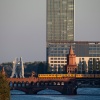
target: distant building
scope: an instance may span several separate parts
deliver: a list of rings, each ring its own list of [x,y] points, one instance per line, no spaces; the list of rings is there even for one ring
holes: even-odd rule
[[[63,42],[59,43],[61,42],[57,43],[53,42],[49,43],[48,50],[48,61],[49,65],[51,68],[51,70],[49,71],[54,72],[59,72],[59,70],[62,74],[65,69],[64,68],[64,67],[67,63],[67,54],[69,53],[70,45],[72,45],[72,47],[74,51],[74,52],[76,55],[76,64],[77,64],[79,68],[78,70],[79,72],[83,72],[86,73],[90,71],[91,70],[89,69],[94,70],[94,66],[93,68],[90,67],[93,67],[89,65],[92,63],[92,66],[94,61],[95,63],[95,59],[97,61],[100,61],[100,42],[94,41],[95,42],[91,41],[90,42],[88,41],[76,41],[74,42]],[[99,69],[98,67],[97,69]]]
[[[46,21],[47,27],[47,39],[46,37],[47,43],[54,41],[56,42],[63,41],[74,41],[74,0],[47,0],[47,23]]]

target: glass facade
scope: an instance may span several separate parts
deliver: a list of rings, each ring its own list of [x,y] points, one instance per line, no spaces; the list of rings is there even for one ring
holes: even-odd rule
[[[77,57],[99,57],[100,55],[100,43],[94,42],[68,42],[66,43],[49,43],[48,48],[48,56],[55,57],[66,57],[66,56],[69,52],[70,45],[72,45],[74,52],[75,53]]]
[[[55,42],[60,41],[74,41],[74,0],[47,0],[47,41],[48,43],[52,41],[57,41]]]

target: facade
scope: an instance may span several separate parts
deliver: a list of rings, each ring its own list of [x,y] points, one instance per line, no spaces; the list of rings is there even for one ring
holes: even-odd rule
[[[87,73],[93,73],[97,74],[100,73],[100,57],[77,57],[76,62],[77,62],[78,70],[77,69],[78,73],[84,73],[82,74]]]
[[[94,69],[98,70],[99,68],[98,69],[100,58],[100,42],[94,41],[95,42],[91,41],[90,42],[86,41],[76,41],[74,42],[70,42],[54,43],[55,42],[49,43],[48,50],[48,62],[51,69],[49,70],[52,72],[58,72],[63,73],[64,69],[65,71],[64,67],[67,63],[67,54],[69,53],[70,45],[71,45],[73,49],[75,54],[76,54],[76,63],[79,69],[77,70],[80,72],[84,72],[86,73],[90,71],[90,68],[92,72]],[[92,67],[94,66],[95,63],[97,65],[98,64],[97,68]],[[92,66],[90,65],[91,63],[92,65]],[[92,63],[95,62],[94,64]],[[97,61],[97,64],[96,63]]]
[[[47,36],[46,40],[47,38],[47,43],[51,42],[52,41],[58,42],[59,41],[74,41],[74,0],[47,0]]]

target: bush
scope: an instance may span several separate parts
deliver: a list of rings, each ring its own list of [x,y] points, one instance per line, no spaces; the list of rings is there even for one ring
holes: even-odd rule
[[[10,88],[6,77],[4,76],[6,75],[2,75],[1,71],[0,74],[0,100],[10,100]]]

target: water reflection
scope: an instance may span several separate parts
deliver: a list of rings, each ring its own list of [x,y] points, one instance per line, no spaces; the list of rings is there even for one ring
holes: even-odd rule
[[[89,95],[95,94],[93,95],[97,94],[95,95],[100,95],[100,88],[78,88],[77,90],[77,94],[81,95],[79,94],[83,95],[82,94],[86,95],[84,94]]]
[[[54,90],[47,89],[43,90],[37,93],[40,94],[53,94],[51,95],[58,94],[62,94],[59,92]]]
[[[24,92],[17,90],[11,90],[10,93],[12,95],[16,95],[20,94],[21,95],[26,94]]]

